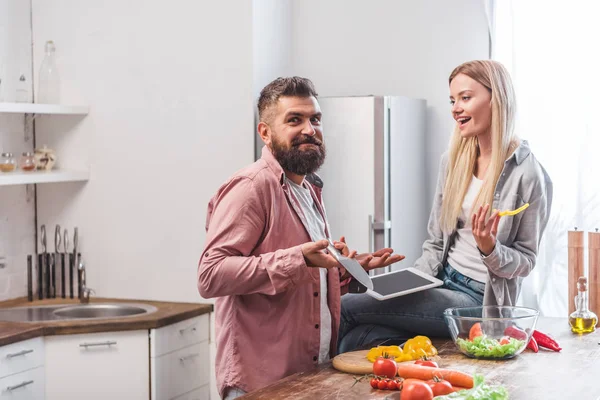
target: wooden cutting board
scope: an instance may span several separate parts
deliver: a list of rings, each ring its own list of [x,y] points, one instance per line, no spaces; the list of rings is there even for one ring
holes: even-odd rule
[[[373,373],[373,364],[365,357],[370,350],[359,350],[357,351],[347,352],[335,356],[332,362],[334,368],[342,372],[361,375]]]
[[[370,350],[359,350],[340,354],[333,358],[332,364],[335,369],[347,373],[360,375],[371,374],[373,371],[373,364],[365,357]],[[429,357],[430,360],[439,362],[440,356]],[[404,361],[410,363],[414,363],[414,361]]]

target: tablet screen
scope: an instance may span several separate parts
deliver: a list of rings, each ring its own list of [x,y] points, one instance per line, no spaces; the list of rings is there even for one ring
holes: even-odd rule
[[[430,285],[433,282],[415,274],[408,270],[401,270],[389,274],[373,277],[372,279],[374,287],[373,291],[385,296],[412,289],[422,286]]]

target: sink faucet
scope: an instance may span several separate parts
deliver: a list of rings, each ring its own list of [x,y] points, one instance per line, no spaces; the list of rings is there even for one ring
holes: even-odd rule
[[[79,297],[81,304],[88,304],[91,293],[95,293],[93,289],[87,287],[86,278],[86,271],[84,263],[80,261],[78,268],[79,280],[80,284]]]

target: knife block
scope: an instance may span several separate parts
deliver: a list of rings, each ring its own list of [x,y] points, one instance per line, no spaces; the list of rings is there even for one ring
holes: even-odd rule
[[[576,231],[568,231],[568,313],[569,317],[575,310],[575,298],[577,294],[577,281],[579,277],[584,276],[584,236],[583,231]]]
[[[588,255],[589,259],[588,268],[589,279],[588,280],[589,302],[589,309],[597,315],[600,313],[600,233],[596,228],[596,232],[588,232]]]

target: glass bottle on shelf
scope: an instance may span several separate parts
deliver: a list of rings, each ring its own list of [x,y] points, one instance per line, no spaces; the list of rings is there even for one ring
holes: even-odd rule
[[[55,46],[53,41],[47,41],[45,45],[45,56],[42,62],[39,73],[39,81],[37,99],[37,103],[46,104],[58,104],[60,101],[60,80],[55,58]]]
[[[19,81],[16,92],[16,102],[21,103],[25,103],[29,102],[29,99],[27,87],[27,82],[24,74],[20,74]]]
[[[14,158],[12,153],[2,153],[0,157],[0,171],[3,172],[11,172],[15,170],[17,164],[15,158]]]
[[[569,322],[572,332],[580,334],[594,332],[596,324],[598,320],[597,315],[588,309],[587,277],[580,277],[577,282],[578,293],[575,299],[576,309],[569,317]]]
[[[24,152],[21,157],[20,159],[19,166],[21,170],[26,171],[34,171],[36,168],[36,162],[35,158],[34,153],[30,152]]]

